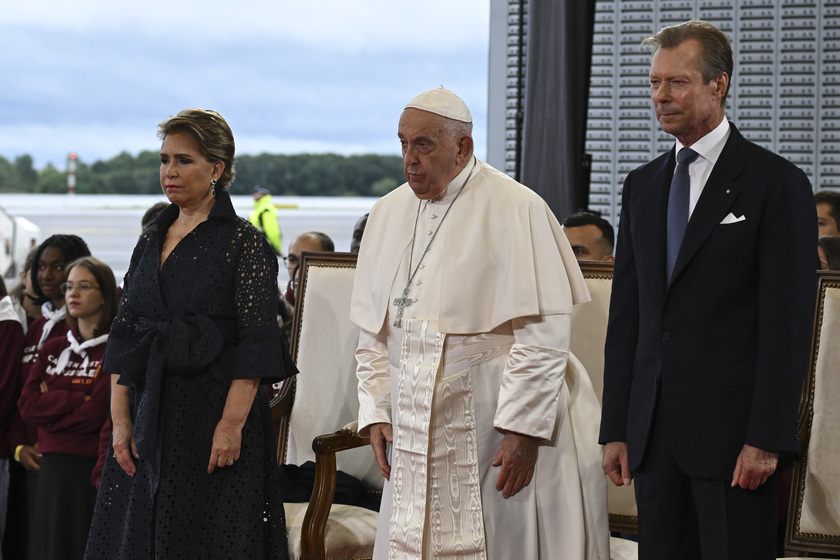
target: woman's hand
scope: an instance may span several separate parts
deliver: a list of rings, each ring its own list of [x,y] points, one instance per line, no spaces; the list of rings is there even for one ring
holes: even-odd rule
[[[112,432],[114,457],[128,476],[133,476],[136,472],[136,467],[133,458],[139,458],[133,432],[133,422],[128,418],[114,418]]]
[[[118,384],[119,375],[111,374],[111,401],[112,435],[114,457],[128,476],[133,476],[137,470],[133,458],[140,459],[134,437],[133,423],[129,411],[129,387]]]
[[[214,433],[208,468],[208,473],[212,473],[218,467],[232,467],[240,456],[242,437],[242,430],[246,422],[259,386],[259,378],[239,378],[233,380],[229,389],[221,419],[218,423]]]
[[[208,473],[212,474],[216,467],[232,467],[240,456],[242,435],[241,434],[241,424],[227,420],[223,417],[217,425],[214,434],[208,469]]]
[[[35,446],[23,445],[20,450],[19,457],[19,461],[27,471],[34,472],[38,472],[40,469],[41,454],[37,451],[37,442]]]

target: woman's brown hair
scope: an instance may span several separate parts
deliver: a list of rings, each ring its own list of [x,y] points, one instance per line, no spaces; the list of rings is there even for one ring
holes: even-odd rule
[[[65,280],[69,275],[70,271],[74,268],[80,266],[88,270],[94,277],[104,301],[104,305],[97,325],[94,332],[94,337],[103,334],[109,330],[110,326],[116,315],[119,302],[114,274],[108,265],[95,257],[87,256],[75,260],[67,266]],[[77,327],[77,319],[68,313],[66,319],[71,326]]]

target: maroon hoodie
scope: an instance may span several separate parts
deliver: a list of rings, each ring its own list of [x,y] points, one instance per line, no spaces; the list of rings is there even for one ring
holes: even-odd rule
[[[86,350],[88,363],[84,364],[84,356],[71,351],[66,365],[61,373],[57,371],[57,364],[64,349],[70,346],[67,337],[50,339],[44,343],[31,367],[18,404],[21,416],[28,425],[36,427],[40,453],[60,453],[97,458],[100,431],[108,417],[110,397],[110,376],[101,372],[101,362],[107,345],[104,341]],[[46,382],[47,392],[42,391],[41,383]],[[73,334],[79,340],[80,334],[74,329]]]

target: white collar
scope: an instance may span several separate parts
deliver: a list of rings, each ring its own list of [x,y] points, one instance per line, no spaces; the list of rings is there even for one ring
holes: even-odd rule
[[[469,174],[475,166],[477,164],[475,156],[471,156],[471,160],[447,186],[442,193],[437,198],[430,202],[440,203],[443,202],[449,203],[457,194]]]
[[[725,115],[721,122],[717,127],[689,147],[702,157],[714,165],[719,157],[729,136],[730,130],[730,124]],[[677,139],[675,155],[685,146]]]

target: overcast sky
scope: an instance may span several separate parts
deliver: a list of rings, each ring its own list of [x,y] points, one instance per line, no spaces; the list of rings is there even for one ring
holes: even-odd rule
[[[487,62],[490,0],[239,0],[188,0],[124,2],[118,0],[26,1],[4,2],[0,25],[0,155],[10,160],[21,154],[31,154],[38,169],[49,163],[63,168],[68,152],[76,152],[85,163],[112,157],[123,151],[157,150],[156,124],[187,106],[219,110],[232,127],[239,153],[400,153],[395,130],[403,105],[418,92],[444,85],[465,99],[474,117],[477,156],[484,157],[486,150]]]

